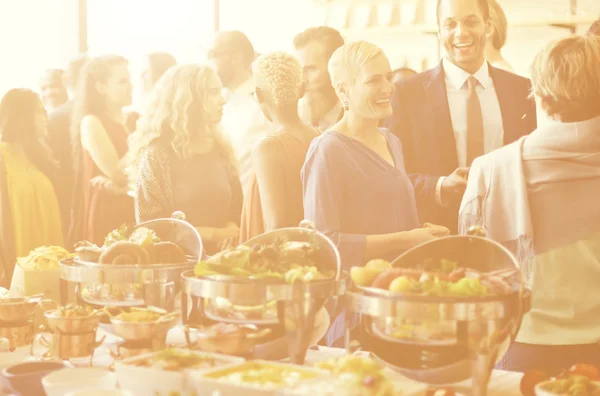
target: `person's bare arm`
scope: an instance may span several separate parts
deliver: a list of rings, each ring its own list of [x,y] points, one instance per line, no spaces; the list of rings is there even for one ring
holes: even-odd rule
[[[83,119],[80,126],[81,142],[83,147],[90,155],[95,164],[104,176],[116,182],[121,181],[125,173],[119,168],[119,157],[104,127],[99,119],[95,116],[91,115],[87,115]]]
[[[275,138],[271,137],[267,137],[260,140],[254,147],[252,153],[252,163],[256,173],[257,181],[260,193],[261,204],[265,229],[267,231],[294,225],[289,224],[288,209],[288,203],[286,191],[284,163],[285,157],[281,143]],[[300,178],[299,173],[296,177]]]
[[[406,251],[422,243],[441,237],[449,235],[449,231],[446,227],[434,225],[427,225],[421,228],[388,234],[367,235],[365,245],[364,258],[366,261],[380,257],[389,253]]]

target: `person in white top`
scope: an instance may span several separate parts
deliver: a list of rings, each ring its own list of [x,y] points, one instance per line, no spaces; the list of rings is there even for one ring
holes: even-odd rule
[[[394,114],[385,124],[389,130],[399,136],[402,142],[406,167],[415,188],[420,220],[443,225],[456,233],[458,221],[458,208],[466,186],[469,165],[474,158],[518,139],[536,129],[536,113],[534,101],[529,98],[531,82],[527,79],[489,65],[484,56],[484,50],[491,27],[488,0],[438,0],[437,11],[440,40],[447,53],[443,61],[435,68],[396,83],[396,88],[392,101]]]
[[[540,51],[531,65],[533,93],[548,122],[530,134],[507,146],[476,159],[473,163],[460,211],[460,229],[463,234],[473,225],[483,226],[487,232],[487,237],[503,244],[515,253],[532,294],[530,311],[524,316],[518,336],[501,363],[501,368],[514,371],[543,370],[553,376],[577,363],[590,364],[600,367],[600,209],[598,202],[600,191],[600,106],[600,37],[574,35],[551,42]]]
[[[497,68],[512,72],[514,71],[510,64],[505,60],[501,52],[506,42],[508,24],[506,16],[500,4],[495,0],[490,0],[489,6],[491,26],[492,26],[492,33],[489,35],[485,49],[485,58],[491,65]]]
[[[328,63],[334,51],[344,44],[344,40],[339,32],[331,27],[321,26],[310,28],[298,34],[294,39],[295,54],[303,67],[304,87],[304,96],[299,102],[299,114],[302,120],[323,132],[339,121],[343,114],[343,109],[332,85],[328,69]]]
[[[226,134],[230,139],[235,151],[239,164],[240,177],[243,185],[249,176],[251,165],[251,150],[255,143],[262,137],[273,131],[273,127],[264,116],[253,99],[254,85],[251,67],[256,55],[252,44],[246,35],[239,31],[222,31],[217,34],[208,53],[208,58],[214,67],[226,91],[225,96],[227,102],[224,107],[221,124]]]

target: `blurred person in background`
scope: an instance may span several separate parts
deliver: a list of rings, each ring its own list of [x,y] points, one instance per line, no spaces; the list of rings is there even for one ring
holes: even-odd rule
[[[320,134],[318,130],[302,122],[298,113],[298,103],[302,88],[302,68],[297,59],[285,52],[273,52],[259,57],[253,64],[253,71],[255,87],[254,96],[264,115],[273,125],[276,131],[260,139],[252,150],[252,172],[249,184],[244,186],[245,190],[241,224],[241,243],[270,230],[288,227],[297,227],[304,218],[301,180],[300,173],[310,142]]]
[[[39,85],[42,101],[47,111],[51,111],[61,106],[68,100],[67,89],[65,85],[65,71],[58,69],[49,69],[44,72],[40,80]]]
[[[41,246],[55,245],[63,246],[63,237],[59,207],[53,183],[57,182],[56,168],[49,151],[43,142],[47,129],[47,117],[45,108],[39,96],[30,90],[22,89],[13,89],[5,94],[0,103],[0,286],[9,288],[17,257],[27,256],[30,251]]]
[[[63,230],[66,235],[69,227],[70,217],[71,201],[73,197],[73,169],[71,136],[70,132],[74,97],[76,92],[81,70],[85,64],[89,59],[87,55],[83,54],[76,57],[69,62],[66,72],[65,78],[69,100],[58,108],[48,114],[48,132],[46,140],[53,157],[58,163],[58,174],[61,181],[60,185],[55,186],[61,210],[61,215]]]
[[[169,53],[163,52],[154,52],[147,55],[144,60],[144,64],[141,76],[141,80],[142,102],[139,110],[143,111],[145,103],[148,99],[153,88],[156,83],[160,78],[168,69],[177,64],[175,57]]]
[[[235,156],[230,144],[222,132],[220,126],[225,100],[222,94],[221,82],[213,70],[206,66],[198,65],[178,65],[168,70],[152,91],[147,110],[138,123],[140,142],[133,141],[131,147],[136,151],[130,155],[134,160],[133,167],[138,170],[137,187],[134,195],[137,222],[169,217],[176,211],[184,211],[187,221],[196,227],[202,238],[205,253],[211,255],[238,242],[242,200],[242,194]]]
[[[344,39],[338,31],[330,27],[323,26],[309,28],[297,35],[294,39],[295,54],[303,68],[304,84],[304,94],[299,103],[299,113],[304,122],[317,128],[323,132],[339,121],[343,114],[343,109],[332,85],[328,69],[328,63],[333,52],[344,44]]]
[[[75,189],[72,204],[72,221],[70,235],[71,242],[84,239],[102,246],[105,236],[112,230],[118,228],[121,224],[134,221],[133,202],[127,194],[127,180],[123,158],[128,150],[128,136],[130,132],[126,127],[123,109],[132,103],[132,87],[127,59],[113,54],[91,58],[84,66],[74,103],[72,126],[72,142],[74,151]]]
[[[565,37],[547,44],[535,57],[531,67],[532,91],[538,105],[550,122],[514,143],[475,160],[470,171],[468,184],[460,210],[461,230],[464,234],[472,224],[486,228],[487,237],[507,246],[519,259],[524,277],[532,291],[531,309],[524,317],[518,335],[500,364],[500,368],[513,371],[544,370],[552,377],[577,364],[600,366],[600,288],[600,207],[597,202],[600,191],[600,54],[600,38],[590,35]]]
[[[502,56],[501,51],[506,42],[508,24],[506,16],[500,4],[495,0],[489,0],[489,7],[490,19],[492,31],[487,40],[485,51],[485,57],[489,64],[497,68],[512,72],[514,72],[513,68],[508,63]]]
[[[224,31],[218,32],[207,55],[210,62],[216,71],[225,90],[225,97],[227,101],[223,109],[222,127],[232,143],[239,163],[239,171],[242,184],[246,184],[250,176],[251,166],[251,150],[255,143],[262,137],[273,131],[273,127],[265,117],[252,97],[254,89],[251,66],[255,58],[255,53],[253,45],[245,34],[239,31]]]
[[[484,51],[491,29],[490,12],[487,0],[437,0],[437,15],[440,41],[447,54],[437,67],[397,83],[393,98],[393,115],[384,125],[401,139],[406,167],[414,186],[421,220],[447,226],[453,233],[457,232],[459,206],[466,186],[469,167],[474,158],[510,143],[535,129],[537,121],[535,103],[529,97],[531,86],[530,80],[492,66],[485,60]]]

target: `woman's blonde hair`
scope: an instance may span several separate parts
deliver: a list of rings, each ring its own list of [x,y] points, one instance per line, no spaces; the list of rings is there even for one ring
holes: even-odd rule
[[[502,8],[499,3],[495,0],[490,0],[489,4],[490,18],[491,23],[494,29],[494,31],[491,37],[491,42],[493,46],[496,50],[501,50],[504,46],[506,42],[507,38],[507,26],[508,24],[506,16]]]
[[[341,83],[354,83],[362,66],[372,59],[380,55],[384,55],[383,49],[367,41],[356,41],[345,44],[337,49],[330,58],[328,65],[328,70],[331,77],[332,84],[337,92],[337,86]]]
[[[209,85],[211,78],[218,79],[216,73],[207,66],[190,64],[174,66],[167,71],[158,81],[152,91],[146,109],[137,124],[137,129],[130,137],[129,142],[128,165],[130,178],[137,178],[138,162],[142,151],[155,139],[160,138],[169,143],[176,156],[182,160],[191,157],[190,144],[197,134],[201,134],[208,140],[215,144],[216,149],[220,150],[230,165],[232,171],[237,173],[237,163],[230,142],[226,139],[218,125],[207,121],[206,106],[211,87]]]
[[[562,119],[575,117],[579,114],[586,114],[599,108],[600,94],[600,38],[589,35],[584,36],[574,35],[550,42],[536,55],[531,66],[532,93],[541,100],[548,115],[552,117],[557,116]]]
[[[299,98],[303,79],[302,72],[302,68],[298,60],[293,56],[285,52],[278,51],[259,56],[253,64],[252,70],[255,78],[266,85],[261,88],[268,92],[277,105],[296,104]]]

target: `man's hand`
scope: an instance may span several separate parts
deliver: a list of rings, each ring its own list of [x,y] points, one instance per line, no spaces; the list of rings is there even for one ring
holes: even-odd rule
[[[469,168],[457,168],[454,172],[444,179],[441,185],[442,201],[458,199],[461,199],[463,195],[467,185],[467,181],[469,170]]]

